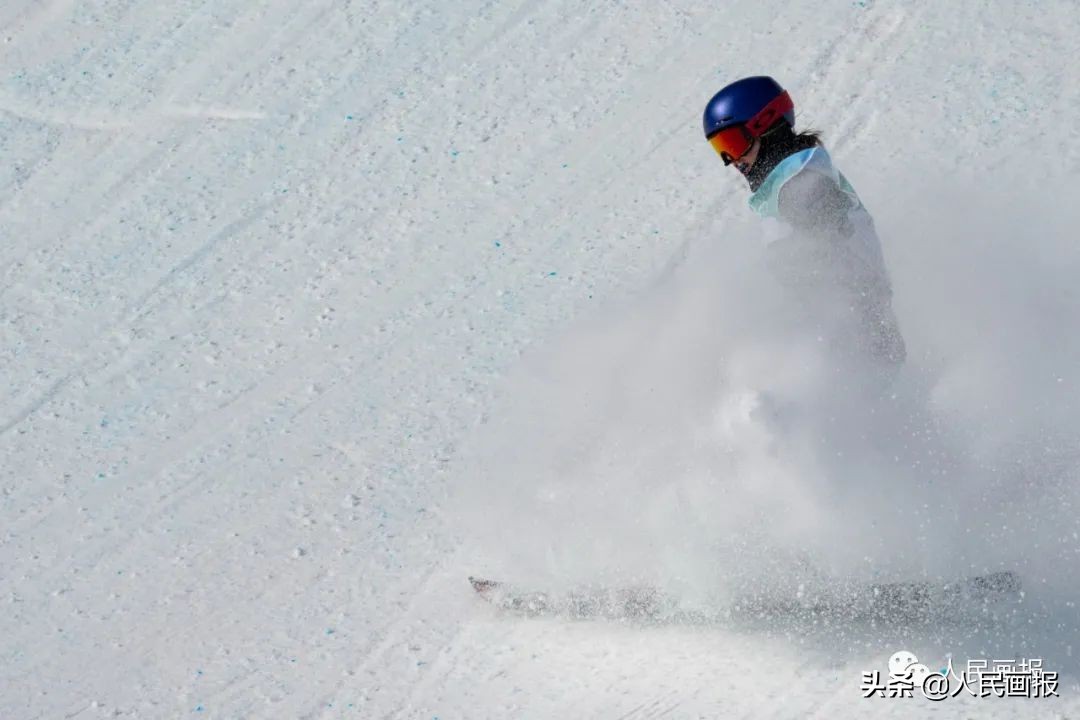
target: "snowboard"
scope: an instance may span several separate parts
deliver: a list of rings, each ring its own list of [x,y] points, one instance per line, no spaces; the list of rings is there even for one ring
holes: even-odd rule
[[[836,586],[827,592],[787,597],[771,593],[745,594],[722,610],[682,609],[675,598],[654,587],[584,588],[558,593],[522,589],[507,583],[469,576],[472,588],[482,598],[502,610],[530,617],[555,616],[577,619],[596,619],[671,622],[710,622],[728,619],[765,619],[773,617],[826,617],[861,620],[909,622],[947,616],[1019,596],[1022,587],[1020,577],[1010,570],[968,577],[948,584],[920,581]]]

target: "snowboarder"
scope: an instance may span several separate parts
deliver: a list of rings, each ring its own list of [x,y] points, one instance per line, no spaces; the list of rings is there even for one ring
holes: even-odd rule
[[[877,364],[894,371],[905,359],[905,347],[891,304],[892,290],[872,218],[845,177],[837,171],[816,132],[794,132],[794,105],[788,93],[771,77],[758,76],[741,79],[723,88],[708,102],[704,112],[704,133],[725,164],[735,166],[748,181],[752,193],[749,204],[760,216],[776,218],[792,231],[769,247],[772,265],[785,286],[796,289],[822,289],[843,295],[841,304],[851,316],[844,321],[856,350]]]

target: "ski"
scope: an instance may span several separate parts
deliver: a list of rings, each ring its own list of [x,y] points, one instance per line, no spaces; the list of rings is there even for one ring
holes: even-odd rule
[[[655,588],[645,586],[616,588],[580,588],[563,594],[523,590],[506,583],[473,577],[468,577],[472,587],[482,598],[501,609],[528,616],[541,616],[556,615],[579,619],[601,618],[606,619],[637,619],[641,620],[662,618],[678,610],[670,599]]]
[[[922,581],[843,586],[814,595],[786,597],[763,593],[745,595],[724,610],[711,613],[680,608],[675,599],[656,588],[647,586],[616,588],[580,588],[563,593],[525,590],[504,582],[469,576],[470,585],[480,597],[502,610],[531,617],[558,616],[576,619],[595,619],[688,622],[705,622],[727,618],[748,618],[828,616],[860,620],[911,621],[958,613],[967,608],[1001,601],[1018,595],[1022,587],[1020,577],[1011,570],[969,577],[956,582],[944,584]]]

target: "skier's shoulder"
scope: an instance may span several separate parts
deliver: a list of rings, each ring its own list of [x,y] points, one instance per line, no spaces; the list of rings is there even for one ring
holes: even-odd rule
[[[787,178],[778,193],[782,203],[785,198],[792,198],[813,196],[814,194],[827,193],[840,190],[839,185],[835,178],[830,175],[810,167],[805,167]]]
[[[798,172],[788,178],[779,190],[777,200],[778,215],[783,219],[798,226],[827,224],[832,225],[839,225],[844,215],[855,206],[856,202],[842,187],[835,173],[824,172],[819,168],[808,164]]]
[[[797,156],[803,153],[797,153],[784,158],[771,168],[758,187],[751,186],[754,190],[748,202],[751,208],[762,217],[776,217],[778,213],[778,200],[779,192],[789,178],[800,171],[802,166]]]
[[[809,197],[813,197],[813,193],[818,184],[817,179],[828,180],[837,176],[826,150],[818,145],[796,151],[785,157],[773,167],[750,199],[750,206],[762,216],[769,217],[782,216],[781,199],[786,203],[792,202],[786,198],[801,198],[809,193]],[[788,189],[794,183],[794,189]]]
[[[796,196],[812,192],[822,192],[843,191],[841,176],[835,167],[829,154],[823,146],[817,145],[792,155],[784,162],[792,162],[779,191],[791,196]]]

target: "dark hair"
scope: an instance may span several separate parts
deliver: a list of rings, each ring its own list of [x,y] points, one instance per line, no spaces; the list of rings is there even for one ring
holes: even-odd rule
[[[791,125],[785,120],[781,120],[762,134],[762,138],[769,138],[768,142],[776,141],[780,144],[793,144],[807,146],[822,146],[822,131],[810,129],[796,133]]]

